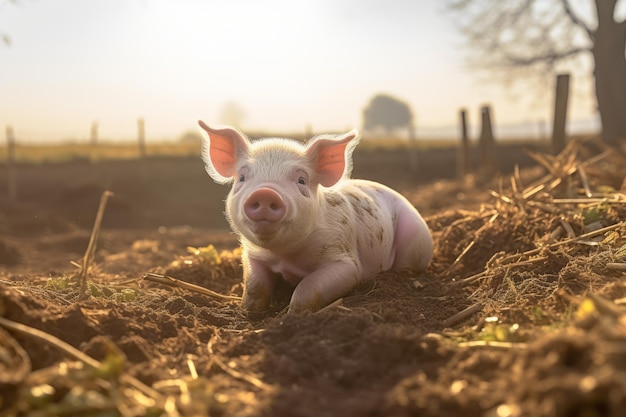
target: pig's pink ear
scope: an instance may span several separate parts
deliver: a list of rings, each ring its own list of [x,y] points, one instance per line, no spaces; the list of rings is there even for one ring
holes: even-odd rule
[[[237,167],[237,160],[247,153],[249,142],[246,136],[242,133],[232,128],[227,128],[215,129],[208,126],[202,121],[198,121],[199,126],[203,129],[202,158],[206,165],[206,169],[210,176],[218,183],[226,183],[232,180],[236,173]]]
[[[320,184],[326,187],[332,186],[345,177],[349,177],[352,170],[352,153],[360,139],[358,131],[353,130],[343,135],[339,136],[324,135],[315,137],[307,144],[306,153],[313,161],[318,180]]]

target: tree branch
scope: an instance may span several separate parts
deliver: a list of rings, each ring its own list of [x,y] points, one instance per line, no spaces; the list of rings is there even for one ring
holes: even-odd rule
[[[569,0],[561,0],[561,3],[564,9],[567,16],[572,23],[577,26],[584,30],[592,41],[593,43],[595,40],[594,33],[588,26],[585,22],[580,19],[572,8]],[[599,0],[602,1],[604,0]]]
[[[503,51],[503,57],[508,65],[520,67],[528,67],[540,63],[545,63],[551,65],[558,61],[569,58],[581,53],[590,51],[590,48],[580,47],[559,52],[553,51],[548,53],[527,57],[517,56]]]
[[[512,80],[512,70],[528,75],[539,74],[545,75],[556,70],[562,62],[573,61],[579,56],[592,50],[594,43],[590,20],[580,13],[572,0],[512,0],[508,1],[496,0],[449,0],[451,10],[459,19],[459,25],[467,41],[467,46],[473,53],[465,58],[470,68],[485,70],[502,75],[507,79]],[[610,2],[613,0],[596,0]]]

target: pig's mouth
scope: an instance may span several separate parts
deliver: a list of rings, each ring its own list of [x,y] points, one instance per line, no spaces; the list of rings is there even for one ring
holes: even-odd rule
[[[255,235],[259,236],[270,237],[276,234],[276,233],[279,228],[279,226],[277,222],[266,220],[258,220],[260,221],[251,222],[249,225],[250,229]]]
[[[252,242],[267,249],[271,249],[276,247],[276,245],[282,246],[285,240],[289,240],[289,238],[285,235],[286,229],[290,229],[287,224],[288,222],[284,220],[279,222],[274,222],[267,220],[259,220],[261,221],[247,222],[245,230],[242,230],[243,234]]]
[[[265,242],[273,239],[281,228],[281,223],[277,222],[273,222],[268,220],[258,220],[260,221],[249,222],[248,227],[249,231],[254,235],[254,237],[260,241],[264,241]]]

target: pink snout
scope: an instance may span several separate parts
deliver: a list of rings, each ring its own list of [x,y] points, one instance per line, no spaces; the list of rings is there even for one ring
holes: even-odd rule
[[[256,222],[261,221],[278,222],[285,214],[286,210],[286,206],[281,196],[275,191],[269,188],[260,188],[252,193],[244,203],[244,213],[249,219]]]

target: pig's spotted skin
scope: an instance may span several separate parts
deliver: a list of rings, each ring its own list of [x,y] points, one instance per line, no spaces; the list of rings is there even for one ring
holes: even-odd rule
[[[345,203],[344,199],[340,196],[337,195],[337,193],[331,191],[326,193],[325,193],[324,197],[326,201],[330,206],[335,207],[337,206]]]
[[[233,129],[212,129],[201,123],[208,136],[202,152],[209,174],[218,182],[234,182],[226,203],[226,214],[233,230],[239,235],[243,250],[244,284],[243,308],[252,312],[266,310],[270,305],[274,284],[278,276],[295,286],[290,305],[290,311],[315,310],[345,295],[361,281],[372,278],[383,271],[404,269],[423,270],[431,259],[433,250],[430,232],[418,212],[403,196],[387,187],[371,181],[348,179],[351,168],[351,153],[359,138],[354,132],[339,137],[325,136],[315,138],[306,145],[283,139],[267,139],[251,142],[242,134]],[[272,189],[263,195],[278,195],[286,210],[280,219],[249,218],[243,207],[253,193],[261,188]]]

